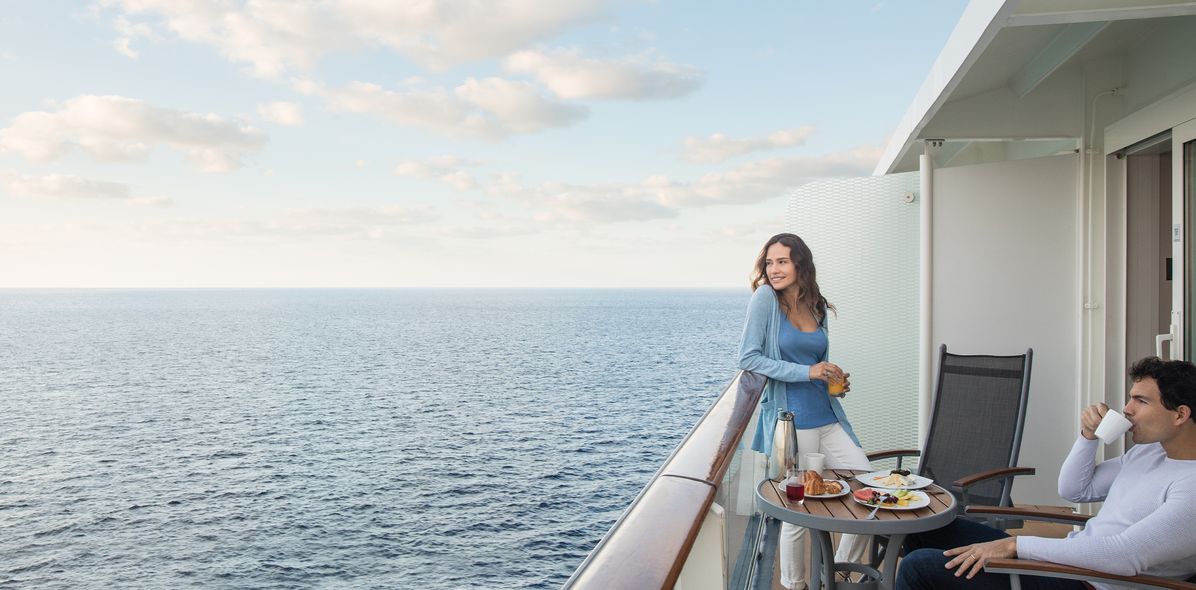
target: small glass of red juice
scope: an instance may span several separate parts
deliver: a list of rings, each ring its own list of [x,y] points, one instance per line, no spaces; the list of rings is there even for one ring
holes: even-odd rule
[[[786,481],[785,489],[787,498],[789,501],[804,502],[805,488],[804,483],[801,479],[791,478]]]

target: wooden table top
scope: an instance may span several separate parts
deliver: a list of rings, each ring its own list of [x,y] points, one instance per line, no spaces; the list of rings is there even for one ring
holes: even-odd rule
[[[812,517],[817,520],[827,519],[845,521],[864,521],[874,508],[855,501],[851,493],[836,498],[822,499],[807,497],[804,503],[791,502],[787,499],[781,483],[769,480],[759,487],[760,496],[764,501],[806,517],[800,520],[805,521]],[[952,494],[937,485],[932,485],[915,491],[926,494],[930,500],[929,506],[914,510],[898,510],[882,508],[878,510],[874,522],[883,523],[887,521],[915,521],[946,513],[954,514],[956,501]],[[866,486],[855,479],[855,475],[869,472],[860,470],[825,470],[822,475],[826,479],[838,479],[848,482],[853,492]],[[942,520],[945,516],[931,520]],[[890,528],[881,524],[879,528]]]

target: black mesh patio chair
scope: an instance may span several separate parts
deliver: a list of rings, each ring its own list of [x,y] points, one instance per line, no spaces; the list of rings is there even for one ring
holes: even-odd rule
[[[1033,351],[1029,348],[1024,355],[1008,356],[968,355],[950,354],[942,344],[937,384],[929,430],[924,450],[891,450],[867,454],[870,460],[897,458],[897,467],[901,468],[903,457],[920,456],[917,474],[930,478],[955,494],[961,512],[967,505],[978,504],[1005,507],[1012,506],[1011,494],[1014,476],[1035,474],[1034,468],[1017,467],[1027,403]],[[996,526],[1019,526],[1014,521],[993,521]]]

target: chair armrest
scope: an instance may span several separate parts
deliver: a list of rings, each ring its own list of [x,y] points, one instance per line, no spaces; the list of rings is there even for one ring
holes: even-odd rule
[[[1135,588],[1153,588],[1171,590],[1196,590],[1196,584],[1161,577],[1140,575],[1136,576],[1123,576],[1054,563],[1015,559],[991,559],[985,564],[984,571],[991,573],[1018,574],[1070,579],[1093,582],[1117,584],[1128,584]]]
[[[967,506],[964,514],[975,515],[1005,517],[1012,517],[1019,519],[1075,525],[1082,525],[1090,519],[1090,515],[1071,513],[1064,513],[1029,509],[1025,508],[988,506]]]
[[[1032,475],[1036,473],[1036,468],[1020,467],[1015,467],[1011,468],[1002,468],[994,469],[966,476],[957,480],[951,484],[960,489],[967,488],[986,481],[996,479],[1004,479],[1019,475]]]
[[[921,455],[920,450],[886,450],[866,454],[869,461],[895,457],[913,456],[917,457]]]

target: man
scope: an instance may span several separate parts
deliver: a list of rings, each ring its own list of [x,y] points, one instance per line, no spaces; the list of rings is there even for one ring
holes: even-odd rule
[[[1123,414],[1132,424],[1130,431],[1136,445],[1120,457],[1097,464],[1094,458],[1100,444],[1094,433],[1108,409],[1103,403],[1088,407],[1081,414],[1081,434],[1064,463],[1059,478],[1059,494],[1071,502],[1106,502],[1100,511],[1081,531],[1071,533],[1067,538],[1011,537],[999,530],[959,518],[948,527],[908,537],[904,547],[907,552],[899,570],[896,587],[900,590],[960,588],[971,590],[1010,588],[1008,575],[982,572],[988,559],[1016,557],[1071,565],[1122,575],[1145,574],[1182,579],[1196,573],[1196,414],[1196,366],[1186,361],[1164,361],[1151,356],[1135,363],[1129,373],[1133,383]],[[1083,589],[1084,583],[1072,580],[1022,576],[1023,589]]]

